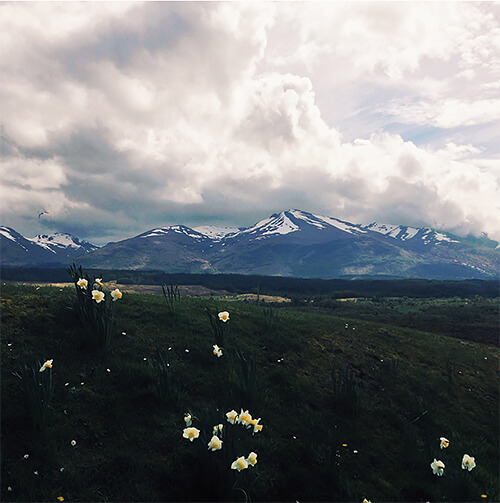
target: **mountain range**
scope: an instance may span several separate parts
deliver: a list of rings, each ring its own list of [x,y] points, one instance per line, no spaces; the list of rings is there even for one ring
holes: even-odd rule
[[[427,227],[418,228],[401,225],[390,225],[373,222],[367,225],[350,223],[333,217],[322,216],[299,210],[288,210],[273,215],[247,228],[205,226],[192,228],[182,225],[155,228],[131,238],[98,247],[68,234],[40,235],[30,240],[8,227],[0,227],[0,257],[2,266],[47,266],[66,265],[74,261],[88,268],[107,269],[162,270],[167,272],[206,273],[232,273],[324,278],[399,278],[460,279],[467,278],[490,279],[499,277],[499,244],[485,237],[477,238],[472,236],[462,237]]]

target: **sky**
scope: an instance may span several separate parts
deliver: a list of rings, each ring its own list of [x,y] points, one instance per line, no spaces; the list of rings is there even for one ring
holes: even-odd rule
[[[248,226],[276,212],[295,208],[356,223],[378,222],[433,227],[462,235],[487,233],[492,239],[500,240],[500,4],[495,2],[281,2],[0,2],[0,222],[29,237],[42,233],[68,232],[97,244],[131,237],[152,228],[174,224]]]

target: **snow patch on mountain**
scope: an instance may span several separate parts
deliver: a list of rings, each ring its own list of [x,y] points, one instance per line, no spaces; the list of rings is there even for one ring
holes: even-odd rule
[[[195,239],[206,239],[206,236],[201,233],[186,226],[182,225],[175,225],[173,226],[163,227],[154,229],[143,234],[138,237],[142,238],[155,237],[166,235],[172,232],[185,235],[191,237]]]
[[[401,225],[382,224],[377,222],[373,222],[363,227],[364,229],[373,231],[402,241],[406,241],[418,237],[422,239],[425,244],[445,242],[455,243],[460,242],[452,239],[444,233],[439,232],[427,227],[423,228],[417,228]]]
[[[2,226],[0,228],[0,234],[7,238],[7,239],[17,242],[16,238],[14,238],[10,232],[10,228]]]
[[[237,233],[241,230],[236,227],[223,226],[210,225],[198,226],[192,229],[215,241],[220,240],[228,235]]]
[[[57,232],[51,235],[46,234],[38,235],[33,238],[27,238],[27,240],[55,254],[59,251],[70,248],[75,250],[82,249],[88,252],[96,249],[99,247],[86,241],[82,241],[78,238],[68,233],[63,233]]]

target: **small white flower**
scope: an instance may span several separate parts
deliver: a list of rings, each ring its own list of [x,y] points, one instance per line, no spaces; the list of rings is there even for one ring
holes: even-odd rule
[[[362,503],[371,503],[371,500],[369,500],[365,498],[364,498]]]
[[[65,387],[69,386],[69,382],[68,382],[64,384]]]
[[[229,313],[226,311],[218,313],[219,320],[224,321],[222,322],[227,322],[229,319]]]
[[[62,472],[66,469],[63,467],[62,467],[60,468],[60,472]]]
[[[184,416],[184,420],[185,422],[187,427],[191,426],[192,424],[192,418],[191,414],[186,414],[185,418]]]
[[[247,462],[252,466],[255,466],[257,463],[257,455],[255,452],[251,452],[248,456],[247,458]]]
[[[24,459],[28,459],[29,458],[29,454],[25,454],[24,457]]]
[[[117,287],[115,290],[111,291],[111,295],[114,302],[115,301],[121,299],[123,294],[122,293]]]
[[[215,425],[213,428],[213,435],[217,435],[223,431],[223,424],[218,424],[220,425]]]
[[[241,456],[234,461],[231,466],[231,469],[240,471],[248,468],[248,461],[242,456]]]
[[[227,421],[231,423],[231,424],[235,424],[238,419],[238,413],[234,410],[229,411],[231,412],[226,413]]]
[[[223,355],[222,350],[218,345],[213,345],[213,354],[218,357],[220,358]]]
[[[77,442],[74,440],[73,439],[70,443],[73,447],[76,446]]]
[[[10,486],[8,486],[7,489],[8,492],[11,492],[12,491],[12,487]]]
[[[92,290],[92,299],[96,301],[96,303],[99,303],[103,301],[105,296],[104,292],[103,292],[99,290]]]
[[[53,359],[49,360],[47,360],[42,366],[39,370],[39,372],[42,372],[46,370],[46,368],[52,368]]]
[[[192,442],[194,439],[199,437],[200,432],[197,428],[191,427],[183,429],[183,437],[188,439]]]
[[[33,471],[34,475],[38,476],[38,471],[34,471],[34,473]]]
[[[222,449],[222,445],[223,441],[220,439],[215,435],[214,435],[208,444],[208,449],[210,449],[213,451]]]
[[[444,473],[445,464],[442,461],[434,459],[433,463],[430,465],[433,471],[433,474],[435,474],[439,476],[442,476]]]
[[[441,449],[446,448],[449,446],[449,440],[444,437],[440,437],[440,447]]]
[[[185,349],[185,352],[188,353],[190,352],[189,349]]]
[[[85,279],[81,278],[77,281],[77,285],[82,289],[86,289],[88,285],[88,281]]]
[[[111,371],[108,367],[106,370],[108,373],[111,372]]]
[[[462,469],[466,469],[470,472],[476,465],[475,461],[475,457],[472,457],[467,454],[464,454],[462,461]]]

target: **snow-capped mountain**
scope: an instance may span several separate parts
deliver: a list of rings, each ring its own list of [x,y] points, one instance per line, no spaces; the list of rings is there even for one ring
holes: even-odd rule
[[[26,238],[10,227],[0,226],[0,247],[1,265],[21,265],[25,266],[46,265],[58,265],[75,258],[85,253],[89,253],[97,249],[98,247],[86,241],[80,240],[76,237],[66,233],[56,233],[52,235],[39,235],[32,239]]]
[[[366,226],[295,209],[291,209],[270,216],[247,228],[204,226],[193,228],[181,225],[154,228],[136,236],[91,251],[82,246],[83,242],[67,235],[39,236],[29,241],[8,227],[0,228],[0,240],[2,244],[2,265],[21,265],[37,263],[54,263],[56,254],[60,262],[66,264],[74,259],[85,267],[131,269],[157,269],[169,272],[207,273],[233,273],[325,278],[346,277],[388,277],[449,279],[454,278],[499,278],[499,252],[494,248],[499,244],[484,237],[478,238],[463,238],[427,227],[420,228],[372,222]],[[3,251],[17,246],[14,259]],[[35,249],[39,251],[37,259],[25,260]],[[73,250],[80,255],[69,260],[68,250]],[[59,253],[59,247],[66,252]]]

